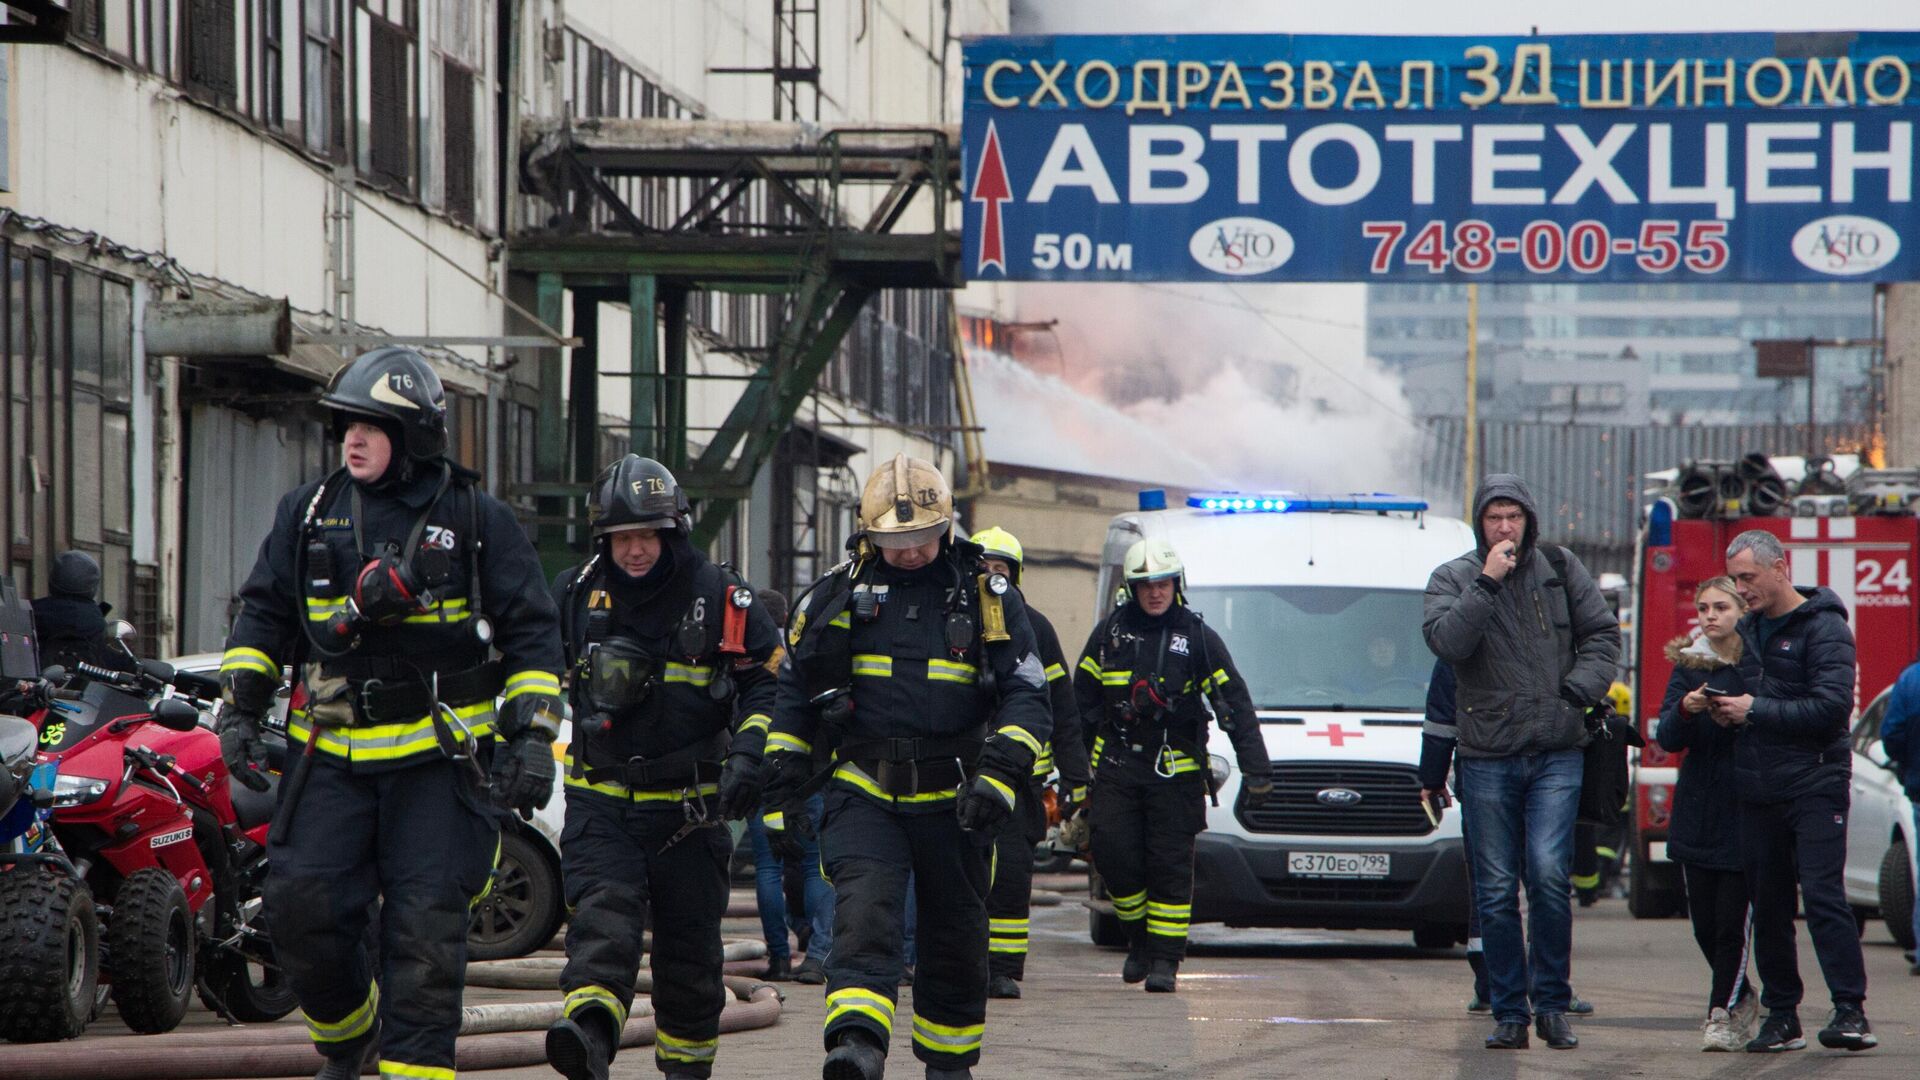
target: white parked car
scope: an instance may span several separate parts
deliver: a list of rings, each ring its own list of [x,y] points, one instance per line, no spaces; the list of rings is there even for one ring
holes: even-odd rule
[[[1852,733],[1853,770],[1845,873],[1847,897],[1863,924],[1876,913],[1882,917],[1893,937],[1907,950],[1915,947],[1912,916],[1916,887],[1914,850],[1917,831],[1912,802],[1907,797],[1899,777],[1890,767],[1879,733],[1891,693],[1891,688],[1874,699],[1857,719]]]
[[[563,777],[557,774],[551,802],[528,823],[514,816],[503,834],[495,880],[486,897],[474,906],[469,932],[469,958],[475,960],[502,959],[523,956],[545,945],[557,932],[565,917],[561,880],[559,840],[565,805]],[[222,659],[220,653],[197,653],[170,660],[177,669],[216,676]],[[283,694],[276,702],[274,719],[278,730],[284,731],[286,700]],[[555,744],[556,757],[564,755],[566,730]]]

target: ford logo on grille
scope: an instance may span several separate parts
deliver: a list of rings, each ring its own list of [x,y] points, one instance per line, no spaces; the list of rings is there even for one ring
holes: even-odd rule
[[[1345,807],[1355,805],[1362,801],[1363,796],[1360,792],[1345,788],[1327,788],[1319,791],[1316,795],[1316,800],[1321,804],[1332,807]]]

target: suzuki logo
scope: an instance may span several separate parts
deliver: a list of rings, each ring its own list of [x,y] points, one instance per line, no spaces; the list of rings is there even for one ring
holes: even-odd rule
[[[1359,792],[1345,788],[1329,788],[1320,790],[1316,795],[1316,801],[1324,805],[1332,807],[1344,807],[1356,805],[1363,800],[1363,795]]]

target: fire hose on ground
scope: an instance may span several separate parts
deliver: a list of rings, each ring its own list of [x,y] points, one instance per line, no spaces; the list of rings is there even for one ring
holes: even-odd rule
[[[30,1076],[38,1080],[199,1080],[311,1076],[320,1061],[303,1024],[279,1023],[92,1041],[0,1047],[0,1076]],[[545,1064],[545,1028],[561,1014],[560,1001],[490,1003],[464,1007],[456,1057],[457,1070],[474,1072]],[[740,974],[727,974],[721,980],[730,1000],[719,1017],[722,1034],[769,1027],[780,1018],[781,998],[775,987]],[[557,958],[472,963],[469,970],[483,978],[505,974],[515,988],[555,990],[562,961]],[[636,1001],[620,1038],[624,1049],[653,1043],[656,1033],[650,1002]],[[753,959],[755,946],[764,958],[764,945],[756,942],[730,942],[728,968],[765,967]],[[651,974],[641,971],[635,988],[643,994],[652,990]],[[469,985],[506,985],[469,978]]]

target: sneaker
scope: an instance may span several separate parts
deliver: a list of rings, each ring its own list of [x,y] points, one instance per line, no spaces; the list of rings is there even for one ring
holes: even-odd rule
[[[1476,994],[1468,1000],[1467,1011],[1470,1013],[1491,1013],[1491,1005]]]
[[[1739,1048],[1741,1043],[1734,1029],[1732,1016],[1727,1009],[1716,1007],[1711,1010],[1703,1026],[1703,1052],[1731,1052]]]
[[[1860,1005],[1849,1003],[1837,1004],[1827,1025],[1818,1034],[1819,1043],[1826,1048],[1853,1051],[1863,1051],[1877,1046],[1878,1041],[1871,1031],[1870,1025]]]
[[[1806,1046],[1797,1012],[1777,1010],[1769,1012],[1755,1037],[1745,1044],[1745,1051],[1751,1053],[1774,1053],[1803,1050]]]
[[[1732,1030],[1736,1041],[1743,1044],[1755,1036],[1759,1020],[1759,995],[1749,987],[1746,992],[1735,1004],[1730,1012]]]
[[[1570,1003],[1566,1011],[1569,1015],[1582,1016],[1588,1016],[1593,1014],[1595,1010],[1593,1004],[1573,994],[1570,999]]]

